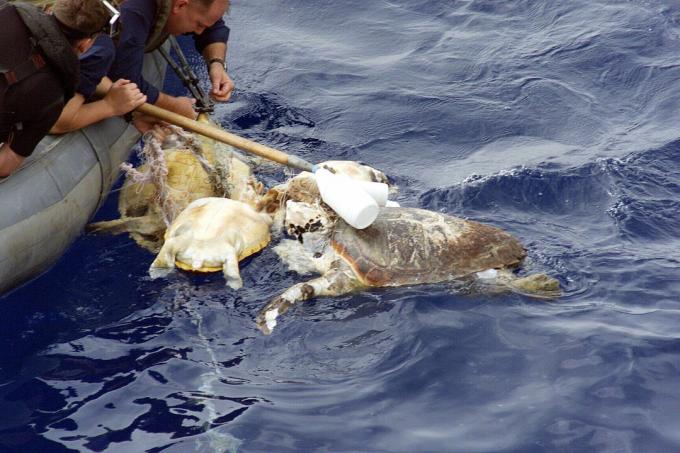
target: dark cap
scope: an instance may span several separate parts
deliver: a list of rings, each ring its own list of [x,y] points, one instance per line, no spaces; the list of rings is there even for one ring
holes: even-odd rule
[[[56,0],[52,8],[53,16],[65,27],[67,32],[75,32],[70,38],[84,38],[89,37],[103,30],[111,16],[101,0]]]

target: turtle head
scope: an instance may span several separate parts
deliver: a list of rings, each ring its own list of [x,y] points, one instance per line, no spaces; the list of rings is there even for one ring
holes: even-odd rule
[[[288,235],[297,239],[298,241],[303,242],[303,235],[310,233],[328,234],[332,225],[332,220],[327,210],[318,203],[297,202],[289,199],[286,203],[284,225]]]
[[[284,183],[269,189],[259,201],[257,205],[257,210],[273,215],[278,211],[285,207],[285,203],[289,200],[300,202],[314,203],[316,201],[320,200],[320,194],[313,174],[307,172],[303,172]]]
[[[274,225],[281,227],[286,215],[286,206],[288,201],[298,202],[302,202],[310,204],[318,203],[321,199],[315,179],[311,173],[307,172],[303,172],[283,184],[278,185],[268,190],[257,203],[256,210],[269,214],[273,219]]]

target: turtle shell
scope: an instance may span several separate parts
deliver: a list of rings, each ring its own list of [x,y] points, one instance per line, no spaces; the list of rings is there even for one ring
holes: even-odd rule
[[[166,181],[168,218],[171,222],[186,206],[194,200],[206,197],[217,196],[209,177],[194,154],[186,149],[163,150],[167,171]],[[130,236],[141,246],[153,252],[157,252],[163,242],[165,227],[158,189],[153,182],[135,182],[133,178],[128,176],[120,191],[118,208],[122,218],[131,218],[148,216],[155,227],[155,232],[143,231],[129,231]],[[142,173],[146,172],[149,165],[144,163],[137,170]]]
[[[331,246],[351,267],[362,283],[368,286],[392,286],[442,282],[492,268],[512,267],[518,265],[527,253],[519,240],[499,228],[435,212],[412,208],[382,208],[374,224],[360,231],[339,220],[331,239]]]
[[[187,149],[171,149],[163,151],[165,155],[165,164],[168,170],[167,177],[167,189],[175,211],[175,216],[193,200],[205,197],[216,196],[207,174],[196,157]],[[128,177],[123,185],[119,199],[119,211],[123,216],[136,217],[148,214],[148,210],[156,202],[155,198],[157,189],[152,182],[136,183],[132,178]],[[138,170],[143,173],[147,170],[148,164],[143,164]]]
[[[270,241],[270,219],[267,215],[259,213],[243,202],[224,198],[206,198],[194,201],[180,214],[167,231],[165,240],[173,240],[179,249],[175,259],[175,266],[181,269],[196,272],[211,272],[222,271],[225,258],[224,249],[236,249],[238,262],[263,249]],[[191,265],[197,255],[202,257],[203,266],[196,268]]]
[[[202,267],[194,269],[192,265],[183,261],[182,260],[182,256],[175,259],[175,266],[180,269],[187,271],[199,273],[210,273],[222,271],[223,269],[222,264],[214,263],[204,264]],[[238,262],[260,251],[270,243],[270,237],[264,234],[262,238],[253,240],[248,242],[245,249],[237,256]]]

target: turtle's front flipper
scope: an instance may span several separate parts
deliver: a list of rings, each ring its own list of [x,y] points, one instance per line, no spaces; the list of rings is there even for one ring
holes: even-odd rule
[[[521,278],[517,276],[510,270],[502,270],[498,272],[499,283],[516,293],[535,298],[544,299],[554,299],[561,296],[561,288],[558,280],[542,273],[532,274]]]
[[[356,289],[360,284],[351,271],[333,269],[324,275],[304,283],[299,283],[291,287],[279,296],[274,299],[260,311],[256,319],[257,326],[265,335],[269,335],[277,324],[276,319],[279,315],[284,314],[295,302],[307,300],[319,296],[335,296],[347,293]]]
[[[532,297],[544,299],[554,299],[561,296],[561,291],[559,281],[544,274],[540,273],[538,274],[533,274],[526,277],[510,280],[509,285],[512,290],[519,293]]]
[[[155,259],[150,266],[149,271],[149,276],[153,279],[165,276],[171,272],[175,267],[175,260],[177,251],[175,246],[175,242],[172,238],[165,242]]]

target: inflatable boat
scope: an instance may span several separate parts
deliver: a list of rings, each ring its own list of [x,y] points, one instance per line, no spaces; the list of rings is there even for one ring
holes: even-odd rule
[[[7,178],[0,178],[0,296],[42,273],[53,265],[82,232],[84,227],[103,203],[119,174],[119,165],[127,160],[140,135],[132,125],[119,118],[111,118],[81,130],[59,136],[48,136],[40,142],[39,146],[17,171]],[[158,52],[145,56],[144,71],[145,79],[159,87],[163,85],[166,63]]]

